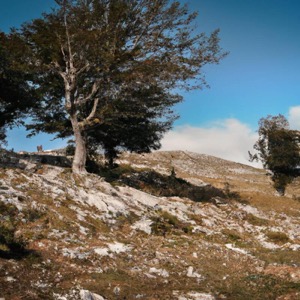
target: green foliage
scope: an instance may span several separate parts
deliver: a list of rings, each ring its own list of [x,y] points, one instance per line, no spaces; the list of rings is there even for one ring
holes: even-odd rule
[[[276,116],[269,116],[266,118],[262,118],[259,122],[259,140],[255,143],[254,148],[258,153],[254,155],[250,155],[250,160],[260,160],[265,168],[273,172],[272,178],[275,189],[283,195],[286,187],[298,173],[297,167],[300,165],[300,135],[299,131],[291,130],[289,128],[289,124],[285,117],[281,115]]]
[[[171,128],[172,124],[176,117],[169,108],[173,105],[181,100],[181,97],[172,95],[164,91],[158,87],[153,86],[149,88],[142,88],[138,91],[133,91],[132,96],[125,102],[120,100],[116,100],[112,102],[109,109],[104,112],[102,123],[98,125],[88,133],[88,147],[91,152],[95,152],[100,146],[104,151],[107,161],[107,165],[111,168],[115,167],[114,161],[117,157],[119,152],[125,150],[140,153],[144,152],[148,153],[152,150],[158,150],[160,147],[160,140],[165,132]]]
[[[40,18],[24,24],[19,32],[14,32],[15,36],[23,41],[24,52],[19,53],[18,61],[35,75],[33,81],[41,100],[33,118],[34,123],[28,127],[34,132],[43,131],[52,133],[57,132],[60,138],[74,134],[76,147],[73,164],[73,171],[78,172],[84,171],[86,156],[86,145],[89,132],[93,132],[95,140],[108,151],[110,158],[114,158],[116,147],[121,146],[133,151],[143,151],[157,148],[162,133],[170,127],[174,116],[170,108],[181,98],[173,92],[179,87],[188,90],[205,86],[206,84],[202,70],[205,65],[217,63],[226,55],[219,46],[218,29],[208,36],[204,34],[195,34],[193,30],[196,13],[189,13],[187,6],[175,1],[134,1],[120,0],[115,1],[93,0],[88,1],[74,0],[57,1],[58,8]],[[110,123],[116,128],[117,132],[111,132]],[[116,111],[120,107],[119,117]],[[108,113],[112,106],[114,111]],[[144,142],[139,138],[145,136]],[[126,134],[123,139],[121,132]]]
[[[75,153],[75,148],[74,141],[70,140],[69,142],[68,140],[68,144],[66,148],[66,155],[69,156],[73,156]]]
[[[31,108],[35,105],[35,96],[34,89],[29,85],[28,81],[32,78],[29,73],[25,71],[15,63],[15,57],[22,48],[19,40],[9,35],[6,35],[0,31],[0,112],[1,116],[0,121],[0,146],[5,140],[6,136],[5,132],[8,126],[18,123],[25,114],[29,112]]]

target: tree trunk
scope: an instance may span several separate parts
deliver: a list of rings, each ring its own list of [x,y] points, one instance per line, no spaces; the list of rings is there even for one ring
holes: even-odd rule
[[[72,169],[73,173],[79,174],[83,174],[87,173],[86,168],[85,170],[86,162],[86,157],[87,153],[86,148],[86,140],[84,134],[81,129],[79,125],[79,123],[76,116],[70,116],[70,118],[74,134],[75,140],[75,152],[72,165]]]

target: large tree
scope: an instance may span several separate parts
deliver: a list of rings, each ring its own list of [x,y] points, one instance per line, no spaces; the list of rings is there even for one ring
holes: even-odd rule
[[[270,170],[272,173],[272,178],[275,189],[283,195],[285,191],[286,185],[291,182],[294,177],[298,175],[298,169],[300,165],[300,132],[289,128],[289,124],[287,120],[283,115],[273,116],[270,115],[265,118],[261,118],[259,122],[259,140],[255,143],[254,148],[258,153],[254,155],[250,155],[251,160],[258,160],[262,162],[264,168]]]
[[[72,170],[76,173],[85,173],[87,132],[104,121],[104,113],[111,102],[119,98],[126,103],[134,91],[155,86],[169,93],[175,93],[175,88],[189,89],[202,87],[205,83],[202,69],[205,64],[218,63],[225,54],[219,47],[218,30],[214,31],[210,36],[193,32],[196,13],[189,13],[188,8],[177,1],[159,0],[56,0],[58,8],[40,18],[23,25],[18,34],[31,52],[24,61],[37,74],[34,84],[44,96],[41,103],[40,115],[47,115],[48,119],[65,113],[71,124],[75,139],[75,151]]]

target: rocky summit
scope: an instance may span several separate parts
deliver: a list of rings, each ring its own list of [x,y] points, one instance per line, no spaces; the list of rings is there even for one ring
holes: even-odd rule
[[[268,174],[263,170],[205,155],[181,151],[142,154],[122,154],[115,169],[106,169],[100,159],[89,166],[89,174],[80,176],[72,174],[69,159],[62,154],[50,153],[18,154],[2,150],[0,154],[0,299],[10,300],[25,299],[88,300],[158,299],[199,300],[238,299],[242,300],[253,299],[285,300],[300,299],[300,181],[298,177],[288,187],[285,196],[277,195]]]

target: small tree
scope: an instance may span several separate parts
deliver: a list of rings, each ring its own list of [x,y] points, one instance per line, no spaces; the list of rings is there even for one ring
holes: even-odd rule
[[[25,43],[31,54],[23,60],[30,70],[34,70],[36,74],[35,84],[43,94],[41,108],[36,117],[42,116],[47,113],[50,120],[58,114],[64,113],[71,124],[75,140],[75,152],[72,169],[76,173],[85,173],[87,132],[97,124],[104,122],[103,114],[108,104],[122,96],[123,101],[130,99],[133,92],[141,86],[146,87],[157,86],[166,91],[174,93],[175,88],[199,88],[205,84],[202,68],[207,64],[217,63],[226,55],[219,47],[218,30],[207,36],[193,33],[193,22],[198,14],[188,12],[187,5],[181,5],[178,1],[154,0],[56,0],[59,7],[51,13],[22,26],[19,36]]]
[[[254,148],[258,153],[254,155],[250,155],[250,160],[260,160],[262,163],[264,168],[273,172],[272,178],[275,189],[283,195],[286,187],[298,173],[297,167],[300,167],[300,135],[299,131],[291,130],[289,128],[289,124],[286,118],[282,115],[276,116],[268,116],[259,120],[259,140],[255,143]]]

